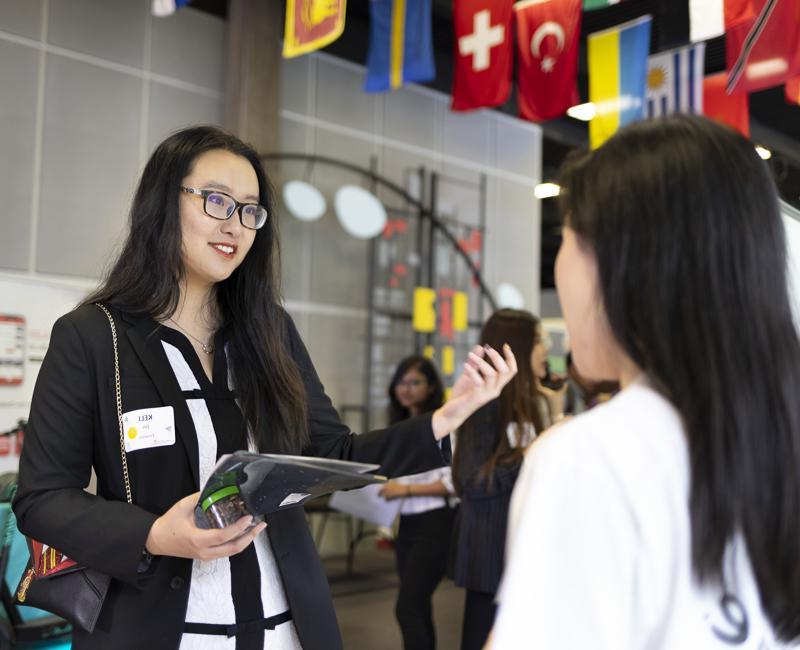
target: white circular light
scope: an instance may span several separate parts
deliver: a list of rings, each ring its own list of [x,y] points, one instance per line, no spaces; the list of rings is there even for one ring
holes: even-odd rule
[[[518,288],[509,283],[501,283],[497,289],[497,303],[499,308],[524,309],[524,299]]]
[[[352,185],[347,185],[339,188],[334,196],[334,205],[338,220],[344,229],[352,236],[361,239],[370,239],[381,233],[386,225],[387,219],[385,208],[373,194],[360,187]]]
[[[312,185],[304,181],[297,180],[293,180],[288,182],[284,185],[282,193],[284,202],[291,213],[298,219],[304,221],[316,221],[324,215],[326,208],[326,202],[324,197],[320,191]]]

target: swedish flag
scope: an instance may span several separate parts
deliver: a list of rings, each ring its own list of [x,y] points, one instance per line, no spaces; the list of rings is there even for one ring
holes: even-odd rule
[[[368,92],[378,92],[400,87],[408,82],[424,82],[435,78],[432,38],[431,11],[431,0],[370,0],[371,26],[366,78],[364,88]]]

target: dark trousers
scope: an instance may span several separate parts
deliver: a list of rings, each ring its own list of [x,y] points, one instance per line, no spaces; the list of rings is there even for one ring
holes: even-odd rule
[[[462,627],[462,633],[461,650],[481,650],[484,645],[493,626],[496,611],[495,594],[466,589],[466,594],[464,615]]]
[[[454,518],[454,511],[446,507],[418,514],[401,516],[396,544],[396,562],[400,585],[395,612],[402,633],[405,650],[433,650],[437,646],[432,611],[432,595],[445,573],[449,549],[449,541]]]

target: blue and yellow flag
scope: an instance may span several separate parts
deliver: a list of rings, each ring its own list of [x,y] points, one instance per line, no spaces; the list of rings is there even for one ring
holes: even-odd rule
[[[368,92],[379,92],[400,87],[408,82],[422,82],[432,80],[435,76],[432,39],[431,0],[370,0],[371,26],[366,78],[364,88]]]
[[[648,15],[616,27],[588,35],[589,99],[595,108],[595,116],[590,123],[590,141],[592,149],[598,147],[622,126],[644,117],[647,71],[652,17]]]

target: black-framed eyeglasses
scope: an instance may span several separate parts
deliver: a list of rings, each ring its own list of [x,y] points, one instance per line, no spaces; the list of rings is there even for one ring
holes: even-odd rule
[[[242,203],[222,191],[191,188],[181,186],[180,190],[186,193],[199,196],[204,199],[203,210],[209,216],[218,220],[229,220],[234,213],[238,211],[240,223],[246,228],[256,230],[264,226],[268,217],[268,211],[262,206],[255,203]]]

